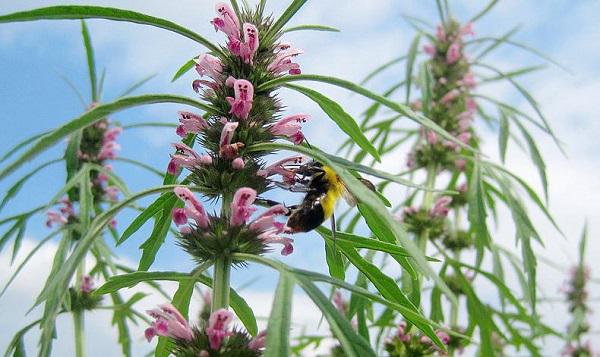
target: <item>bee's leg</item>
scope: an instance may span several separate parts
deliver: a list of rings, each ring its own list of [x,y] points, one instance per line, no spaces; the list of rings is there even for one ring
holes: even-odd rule
[[[332,213],[330,221],[331,223],[331,227],[333,243],[333,253],[334,255],[337,254],[336,243],[336,224],[335,217],[334,213]]]
[[[285,204],[272,200],[259,197],[255,200],[255,203],[261,206],[270,207],[272,207],[281,204],[288,209],[288,213],[285,215],[288,216],[292,213],[292,211],[298,208],[298,205],[296,205],[286,206]]]
[[[287,190],[291,192],[310,192],[312,189],[310,187],[304,186],[299,186],[287,184],[280,182],[273,181],[274,184],[280,188]]]

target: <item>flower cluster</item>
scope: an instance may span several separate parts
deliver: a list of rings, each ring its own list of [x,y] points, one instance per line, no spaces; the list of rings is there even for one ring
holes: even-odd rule
[[[213,110],[204,116],[188,112],[179,112],[179,124],[177,134],[185,138],[193,134],[206,152],[198,153],[190,146],[180,143],[174,144],[175,151],[168,165],[168,172],[176,176],[183,167],[191,172],[190,179],[203,194],[211,198],[232,195],[234,190],[240,187],[250,187],[259,194],[270,188],[270,181],[266,176],[257,174],[265,171],[265,164],[262,159],[266,152],[250,150],[254,144],[271,142],[279,138],[288,140],[296,144],[303,142],[302,125],[309,119],[309,115],[303,113],[285,116],[280,116],[281,105],[275,94],[268,90],[258,90],[261,84],[285,74],[295,75],[301,72],[298,64],[293,59],[303,52],[287,43],[279,41],[279,34],[269,34],[271,19],[264,19],[257,13],[246,10],[238,14],[227,4],[219,2],[216,6],[217,15],[211,22],[216,30],[225,33],[228,43],[221,53],[201,54],[194,59],[196,71],[200,77],[192,82],[192,88],[208,102]]]
[[[201,203],[188,188],[178,187],[173,190],[178,198],[184,202],[184,208],[175,208],[172,213],[173,220],[180,228],[181,236],[179,242],[181,246],[200,262],[208,261],[220,256],[235,253],[262,254],[268,250],[268,244],[280,244],[284,247],[280,250],[282,255],[290,255],[293,251],[293,239],[279,235],[284,232],[284,223],[277,221],[277,217],[285,216],[289,210],[282,205],[276,205],[259,214],[253,220],[249,220],[257,209],[254,205],[257,195],[255,190],[247,187],[243,187],[237,190],[230,205],[230,217],[208,215]]]
[[[453,199],[447,196],[442,196],[437,200],[432,208],[428,210],[422,208],[418,209],[414,207],[405,207],[401,215],[397,215],[396,219],[406,224],[407,230],[417,235],[419,235],[426,230],[429,232],[429,238],[434,239],[443,236],[447,233],[447,217],[452,200]]]
[[[95,283],[93,277],[89,275],[83,275],[80,279],[78,286],[69,288],[70,302],[70,310],[73,311],[94,310],[100,304],[102,300],[102,296],[93,295],[92,293],[95,288]]]
[[[590,341],[582,342],[584,335],[589,331],[590,326],[586,319],[586,315],[590,314],[590,309],[588,305],[588,295],[587,284],[591,276],[591,270],[589,266],[582,264],[571,268],[569,279],[564,284],[561,290],[565,295],[569,307],[569,311],[573,314],[574,318],[569,327],[569,334],[572,338],[563,349],[562,355],[571,357],[580,356],[594,356]]]
[[[237,356],[261,356],[265,345],[266,332],[263,331],[253,338],[243,331],[229,328],[234,318],[232,313],[222,308],[212,313],[206,321],[202,321],[199,327],[193,328],[178,310],[170,304],[163,304],[157,308],[146,312],[155,320],[145,332],[146,339],[150,342],[156,336],[168,337],[174,344],[173,352],[176,356],[205,357],[226,355]]]
[[[79,149],[77,153],[78,160],[75,167],[71,168],[75,171],[80,170],[85,163],[91,163],[99,165],[103,167],[104,171],[100,172],[93,170],[90,171],[90,180],[92,184],[92,193],[95,202],[108,201],[113,202],[118,200],[119,189],[115,186],[110,184],[109,176],[105,173],[112,171],[112,166],[106,161],[114,160],[120,147],[116,140],[122,131],[122,128],[118,126],[110,127],[110,121],[107,119],[103,119],[84,129],[83,128],[79,144]],[[50,210],[46,212],[47,217],[46,222],[46,226],[50,228],[55,224],[62,225],[70,223],[79,222],[74,207],[74,202],[78,202],[79,198],[79,193],[77,189],[73,189],[68,192],[68,197],[63,198],[60,202],[61,206],[58,212]],[[115,226],[116,222],[114,219],[110,225]]]
[[[384,346],[390,357],[413,356],[428,356],[436,353],[439,355],[445,355],[432,341],[429,337],[417,333],[413,333],[406,331],[406,323],[402,322],[398,325],[396,334],[390,338],[387,339]],[[443,331],[437,329],[436,333],[437,337],[446,345],[450,344],[451,339],[449,335]]]
[[[449,21],[445,27],[438,26],[434,42],[424,46],[424,52],[432,56],[429,65],[434,83],[432,87],[432,100],[427,112],[429,117],[448,132],[452,134],[464,144],[472,144],[475,138],[471,126],[477,106],[469,91],[476,86],[476,82],[471,72],[468,60],[463,53],[463,37],[469,35],[473,35],[472,27],[470,23],[462,27],[456,21]],[[434,131],[422,130],[421,135],[424,139],[424,143],[418,146],[409,154],[408,167],[425,167],[435,163],[440,168],[462,171],[467,163],[459,157],[462,148],[454,142],[440,138]],[[415,108],[422,109],[422,102],[412,104]]]

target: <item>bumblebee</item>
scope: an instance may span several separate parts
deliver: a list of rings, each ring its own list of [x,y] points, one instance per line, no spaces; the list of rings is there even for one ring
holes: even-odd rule
[[[283,184],[279,186],[294,192],[306,192],[304,198],[300,204],[287,207],[290,211],[288,220],[286,226],[289,233],[308,232],[317,228],[327,219],[331,217],[332,227],[332,232],[335,232],[335,226],[334,209],[335,205],[340,198],[344,198],[350,206],[355,206],[357,202],[355,197],[350,193],[345,185],[338,175],[334,172],[332,168],[317,161],[312,161],[298,167],[294,170],[296,176],[294,185],[287,185]],[[371,190],[375,191],[375,187],[369,180],[359,178]]]

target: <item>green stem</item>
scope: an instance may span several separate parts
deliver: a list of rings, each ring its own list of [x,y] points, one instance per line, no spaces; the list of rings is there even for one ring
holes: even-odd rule
[[[73,314],[74,329],[75,343],[75,357],[84,357],[85,355],[84,351],[85,349],[84,326],[84,315],[83,311],[74,311]]]
[[[75,357],[85,357],[85,333],[84,314],[84,310],[72,311],[74,327],[75,351]],[[75,290],[80,291],[82,280],[85,270],[85,258],[79,265],[76,273]]]
[[[213,312],[222,308],[228,309],[229,305],[231,258],[229,257],[220,257],[215,260],[213,285],[212,294],[212,303],[211,307]]]

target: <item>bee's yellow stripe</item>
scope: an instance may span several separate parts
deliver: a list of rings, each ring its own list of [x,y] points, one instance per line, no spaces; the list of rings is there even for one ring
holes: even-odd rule
[[[341,196],[343,191],[343,184],[338,176],[331,168],[327,166],[323,166],[323,170],[325,173],[325,180],[329,183],[329,187],[327,192],[325,196],[321,201],[321,205],[323,209],[325,218],[329,218],[333,213],[334,208],[337,201]]]

